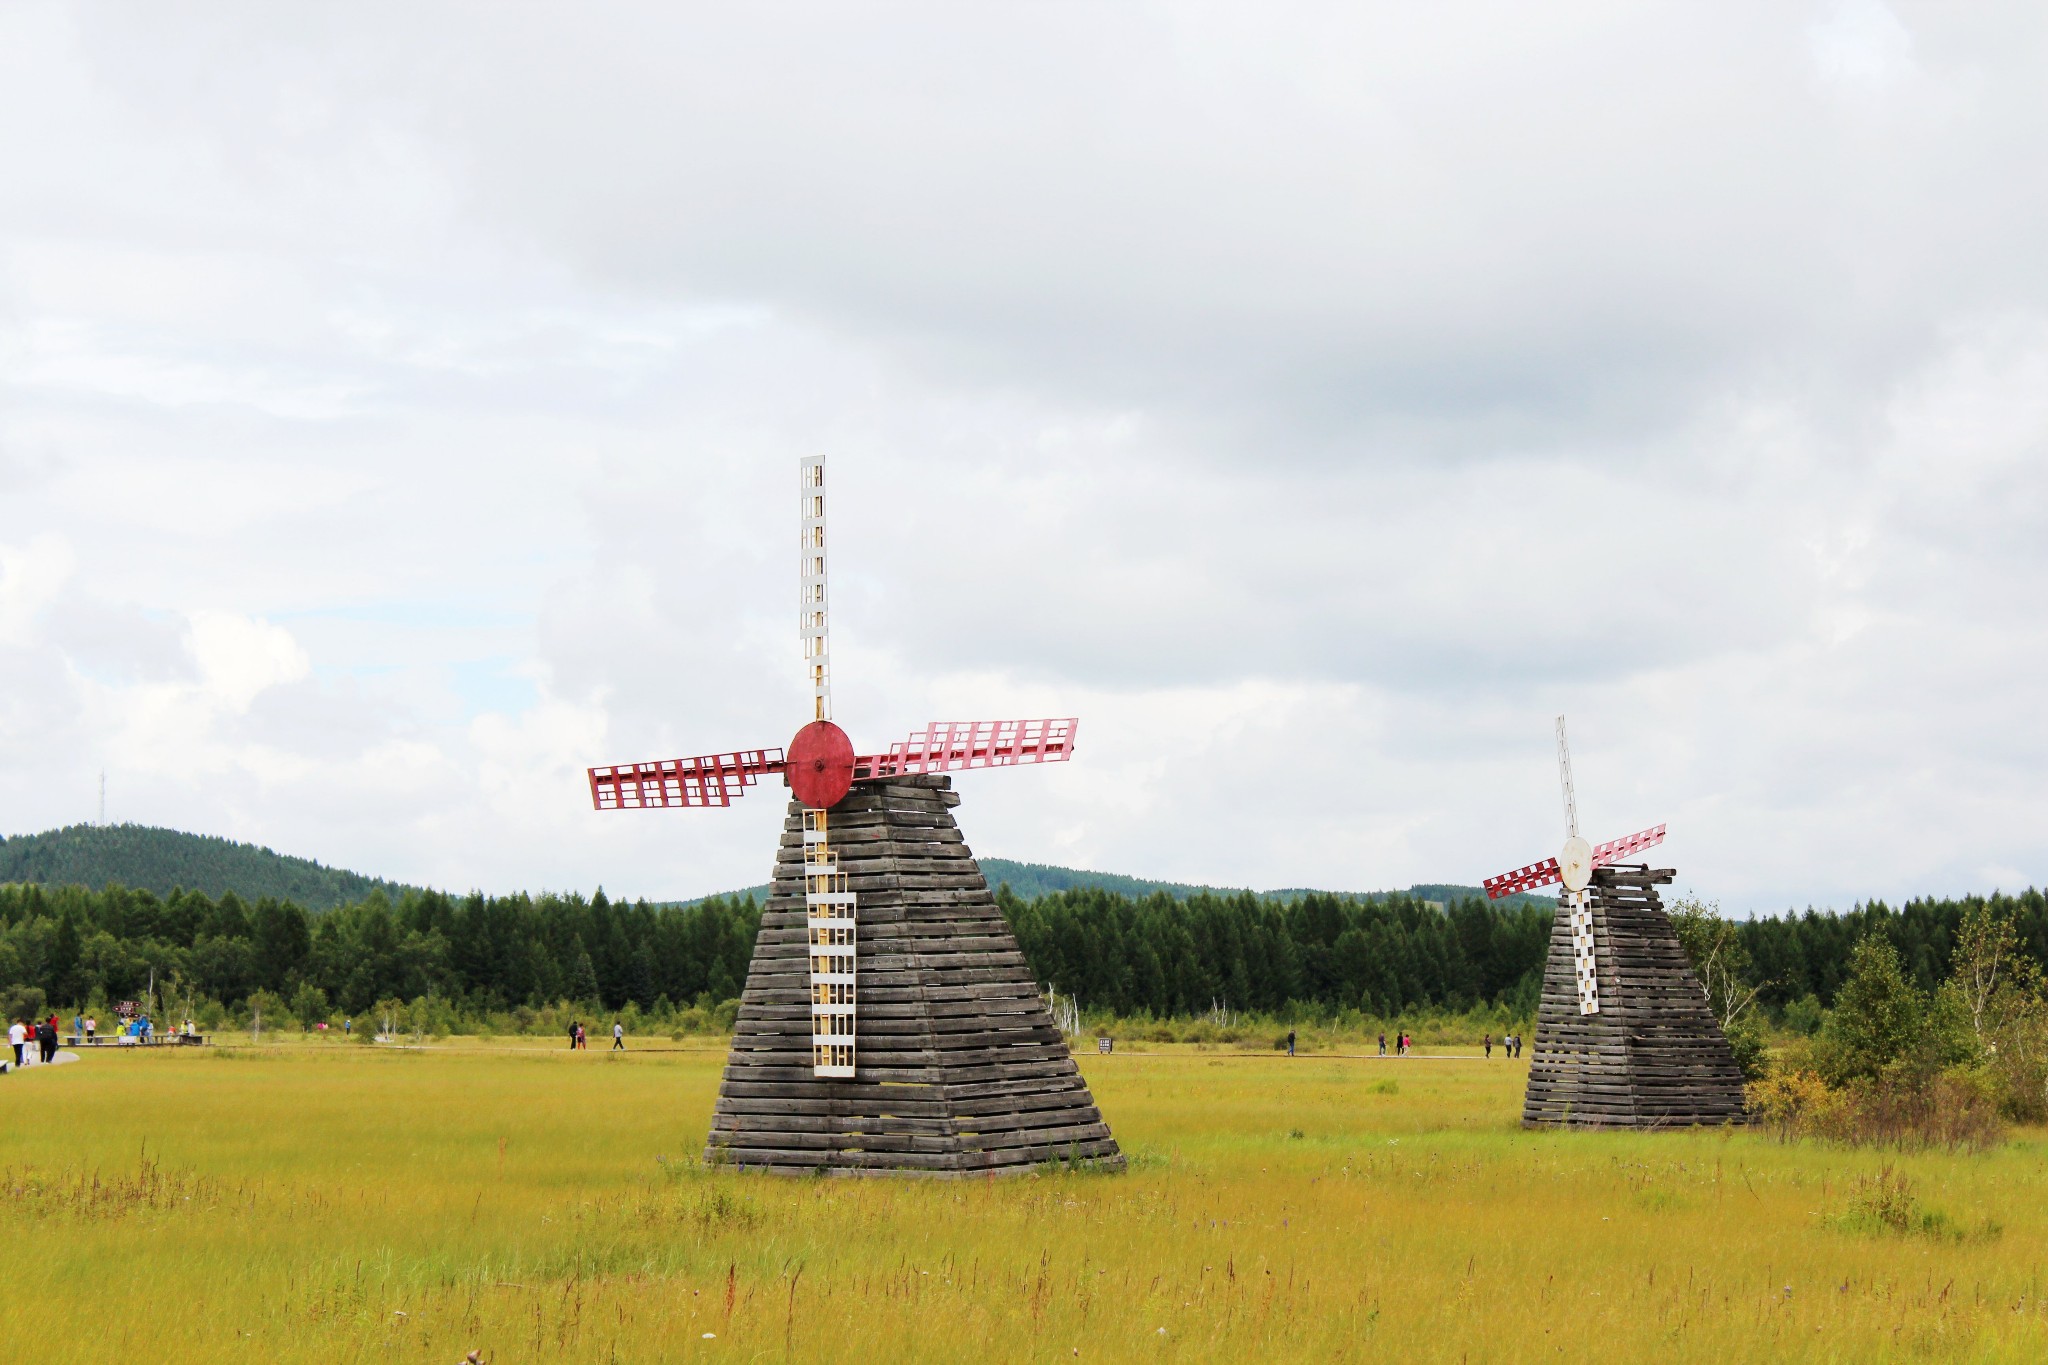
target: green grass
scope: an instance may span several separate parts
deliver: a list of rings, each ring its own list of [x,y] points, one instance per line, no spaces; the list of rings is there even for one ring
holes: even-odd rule
[[[1522,1065],[1473,1059],[1340,1059],[1178,1050],[1080,1059],[1133,1170],[961,1183],[744,1177],[697,1166],[723,1055],[717,1046],[612,1056],[503,1042],[410,1052],[334,1044],[89,1056],[77,1065],[0,1081],[0,1243],[10,1250],[0,1329],[8,1361],[443,1361],[480,1348],[488,1360],[1346,1360],[1431,1361],[2026,1360],[2048,1355],[2042,1271],[2048,1176],[2038,1132],[1985,1156],[1885,1156],[1728,1133],[1530,1134],[1517,1127]]]

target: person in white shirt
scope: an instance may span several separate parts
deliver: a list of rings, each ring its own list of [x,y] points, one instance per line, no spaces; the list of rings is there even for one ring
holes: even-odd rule
[[[624,1032],[622,1021],[615,1021],[613,1032],[614,1039],[613,1050],[624,1050],[623,1036]]]
[[[27,1040],[27,1030],[24,1024],[18,1020],[10,1025],[8,1037],[13,1056],[13,1064],[18,1068],[24,1063],[24,1046]]]

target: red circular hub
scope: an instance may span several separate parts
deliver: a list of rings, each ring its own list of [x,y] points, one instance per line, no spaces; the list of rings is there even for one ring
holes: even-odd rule
[[[826,809],[838,803],[847,793],[852,782],[855,752],[845,732],[829,721],[815,721],[800,729],[787,747],[786,756],[788,782],[798,800],[812,809]]]

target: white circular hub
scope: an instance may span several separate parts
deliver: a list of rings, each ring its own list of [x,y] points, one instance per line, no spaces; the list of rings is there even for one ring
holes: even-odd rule
[[[1584,890],[1589,883],[1592,869],[1592,848],[1588,841],[1582,837],[1574,835],[1567,839],[1558,857],[1561,882],[1566,890],[1574,893]]]

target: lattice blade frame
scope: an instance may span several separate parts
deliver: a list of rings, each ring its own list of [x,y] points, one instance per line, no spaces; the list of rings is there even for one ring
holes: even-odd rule
[[[779,774],[785,770],[784,750],[775,748],[591,768],[588,772],[593,805],[598,810],[725,806],[764,776]]]
[[[1508,873],[1485,879],[1483,886],[1489,899],[1497,899],[1560,881],[1561,873],[1557,859],[1553,857]]]
[[[1597,846],[1593,851],[1592,866],[1598,867],[1617,862],[1631,855],[1661,843],[1665,839],[1666,825],[1660,825]]]
[[[856,758],[855,781],[877,780],[905,774],[932,773],[990,767],[1065,761],[1072,756],[1079,719],[1075,718],[1025,720],[936,722],[912,734],[907,740],[891,745],[888,754]]]
[[[803,813],[805,899],[810,975],[813,1065],[814,1077],[852,1080],[856,1074],[857,897],[829,844],[828,811],[807,808]]]
[[[1590,889],[1566,894],[1572,933],[1575,977],[1581,1015],[1598,1014],[1600,1010],[1598,987],[1597,958]]]

